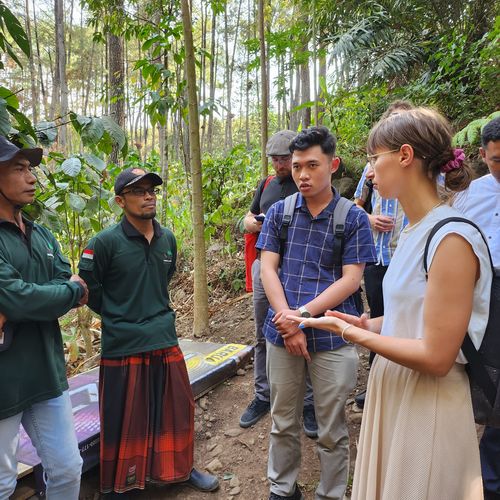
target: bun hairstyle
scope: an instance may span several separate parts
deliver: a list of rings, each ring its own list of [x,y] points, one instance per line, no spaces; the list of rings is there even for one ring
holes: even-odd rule
[[[397,150],[404,144],[412,145],[415,156],[422,161],[423,167],[429,178],[436,180],[440,173],[445,173],[445,180],[444,184],[446,189],[455,192],[462,191],[468,187],[473,177],[472,170],[463,160],[463,155],[458,153],[452,146],[452,130],[448,121],[439,112],[423,107],[418,107],[399,113],[394,113],[381,119],[371,130],[368,140],[367,149],[369,154],[374,154],[376,150],[382,148],[390,150]]]

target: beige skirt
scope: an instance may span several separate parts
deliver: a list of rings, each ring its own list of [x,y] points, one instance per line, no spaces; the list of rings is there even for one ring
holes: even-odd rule
[[[482,500],[483,495],[479,453],[467,376],[462,365],[456,364],[445,377],[436,377],[423,374],[376,356],[370,373],[354,475],[352,500]]]

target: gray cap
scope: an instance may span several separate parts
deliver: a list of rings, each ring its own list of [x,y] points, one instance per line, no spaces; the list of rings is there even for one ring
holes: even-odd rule
[[[273,135],[268,141],[266,147],[266,156],[285,156],[290,154],[290,150],[289,147],[291,142],[298,133],[290,130],[282,130]]]
[[[32,148],[24,149],[20,148],[2,136],[0,136],[0,163],[6,162],[12,160],[17,154],[21,154],[23,156],[29,161],[32,166],[36,166],[40,164],[42,158],[43,150],[40,148]]]

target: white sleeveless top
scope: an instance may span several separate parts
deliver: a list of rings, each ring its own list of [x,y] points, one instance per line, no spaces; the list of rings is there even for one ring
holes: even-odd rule
[[[465,217],[459,211],[445,204],[434,209],[413,227],[405,228],[401,234],[397,247],[383,281],[384,307],[384,317],[381,335],[417,339],[422,338],[424,334],[424,297],[427,285],[423,263],[423,256],[426,240],[433,226],[440,220],[450,217]],[[468,223],[452,222],[442,227],[433,237],[428,253],[428,268],[430,269],[435,252],[441,241],[447,234],[455,233],[460,235],[469,242],[480,263],[480,276],[475,286],[473,297],[473,307],[468,332],[476,348],[480,346],[488,319],[492,277],[492,272],[487,247],[478,231]],[[457,362],[466,364],[466,359],[460,351]]]

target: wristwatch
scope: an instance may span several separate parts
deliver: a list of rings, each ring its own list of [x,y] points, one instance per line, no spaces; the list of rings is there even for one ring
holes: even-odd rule
[[[301,316],[301,317],[306,318],[311,318],[311,313],[307,310],[305,306],[300,306],[298,310]]]

